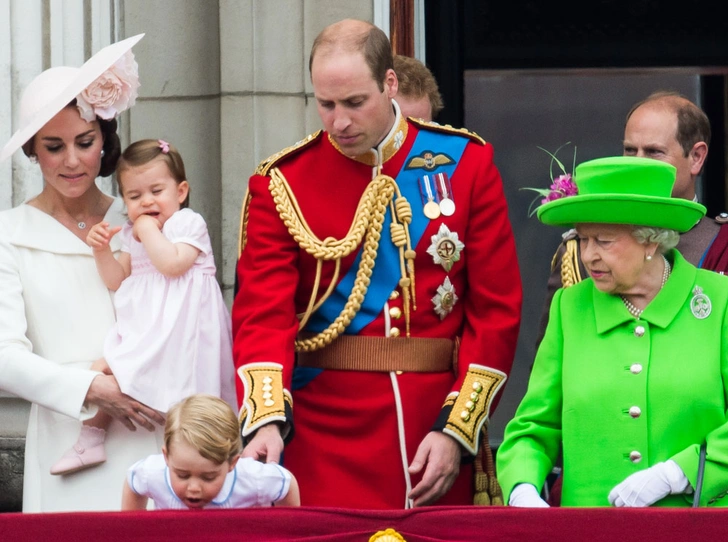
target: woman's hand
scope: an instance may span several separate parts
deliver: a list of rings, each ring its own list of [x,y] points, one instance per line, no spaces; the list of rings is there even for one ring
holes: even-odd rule
[[[529,483],[522,483],[516,485],[513,489],[509,498],[508,505],[513,507],[536,508],[543,508],[550,507],[540,496],[535,486]]]
[[[131,431],[135,431],[137,426],[143,427],[149,431],[154,431],[153,421],[160,425],[164,423],[163,417],[156,411],[122,393],[114,376],[110,375],[98,375],[93,379],[86,396],[86,401],[97,405],[100,409],[121,422]]]
[[[671,494],[684,493],[690,485],[688,480],[681,468],[673,460],[669,460],[632,474],[610,491],[608,497],[609,503],[616,507],[644,507],[649,506]]]

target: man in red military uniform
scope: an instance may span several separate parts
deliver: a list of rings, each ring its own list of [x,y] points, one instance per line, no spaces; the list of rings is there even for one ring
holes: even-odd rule
[[[283,460],[299,481],[303,505],[363,508],[401,508],[431,504],[473,503],[473,455],[477,454],[490,409],[511,368],[520,320],[521,288],[514,242],[499,174],[492,162],[492,148],[469,131],[405,120],[392,98],[398,90],[387,36],[368,22],[345,20],[326,28],[313,43],[310,68],[319,113],[326,129],[265,160],[251,178],[244,206],[238,274],[239,289],[233,307],[234,355],[241,384],[243,434],[247,443],[243,454],[270,462]]]

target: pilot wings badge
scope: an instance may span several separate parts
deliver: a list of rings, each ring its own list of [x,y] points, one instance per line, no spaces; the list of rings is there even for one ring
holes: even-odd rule
[[[413,169],[424,169],[431,172],[439,166],[446,165],[454,163],[454,160],[446,154],[440,153],[436,154],[431,151],[425,150],[420,155],[412,157],[404,168],[408,170]]]

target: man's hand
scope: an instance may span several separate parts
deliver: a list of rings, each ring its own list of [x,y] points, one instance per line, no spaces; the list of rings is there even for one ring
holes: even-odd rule
[[[251,457],[259,461],[267,463],[279,463],[284,446],[279,426],[275,423],[270,423],[258,429],[253,437],[243,450],[242,457]]]
[[[416,474],[425,469],[421,481],[413,489],[407,498],[412,499],[415,507],[431,504],[444,495],[451,487],[460,471],[461,450],[460,446],[453,438],[440,432],[432,431],[426,436],[421,443],[411,464],[408,469],[410,474]]]

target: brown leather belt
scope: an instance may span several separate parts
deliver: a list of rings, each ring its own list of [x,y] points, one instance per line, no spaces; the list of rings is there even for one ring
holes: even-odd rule
[[[401,371],[406,372],[441,372],[452,371],[456,357],[456,341],[440,338],[399,338],[341,335],[328,346],[313,352],[298,352],[297,357],[298,366],[313,368],[341,370],[379,372]]]

